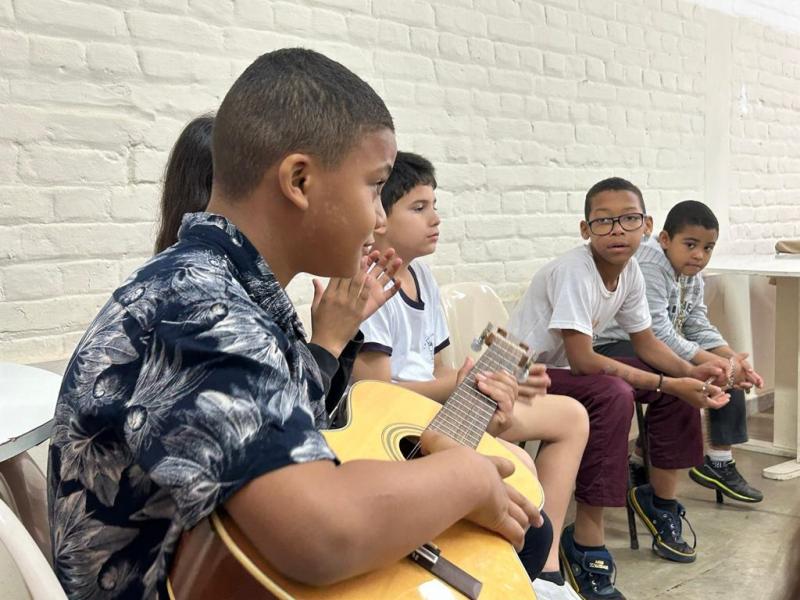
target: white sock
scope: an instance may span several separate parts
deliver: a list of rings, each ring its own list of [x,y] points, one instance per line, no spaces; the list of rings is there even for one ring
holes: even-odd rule
[[[712,462],[719,464],[724,464],[732,461],[733,459],[731,450],[719,450],[709,449],[707,455]]]
[[[644,466],[644,464],[643,457],[634,452],[630,454],[629,458],[629,462],[633,463],[640,466]]]

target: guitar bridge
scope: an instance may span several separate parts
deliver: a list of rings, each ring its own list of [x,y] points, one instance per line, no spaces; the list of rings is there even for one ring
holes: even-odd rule
[[[482,587],[482,583],[442,556],[441,551],[437,546],[431,543],[427,543],[412,552],[408,557],[413,562],[435,575],[441,580],[472,600],[478,600]]]

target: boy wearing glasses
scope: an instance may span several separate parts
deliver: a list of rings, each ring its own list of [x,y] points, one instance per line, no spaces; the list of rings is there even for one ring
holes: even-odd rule
[[[730,399],[718,386],[726,376],[717,364],[692,365],[675,354],[653,334],[642,273],[633,257],[644,237],[652,231],[652,219],[646,215],[642,194],[636,186],[621,178],[609,178],[594,185],[585,196],[585,220],[580,223],[581,236],[590,242],[570,251],[539,269],[511,317],[509,329],[538,352],[536,360],[547,365],[551,393],[569,395],[585,405],[590,417],[590,433],[576,481],[576,521],[562,533],[560,553],[566,577],[579,594],[587,600],[620,600],[625,598],[614,586],[614,562],[604,543],[603,508],[626,505],[628,438],[634,401],[650,404],[647,417],[651,464],[651,484],[634,489],[630,498],[653,536],[653,549],[659,556],[679,562],[694,562],[696,550],[682,539],[683,507],[676,501],[677,469],[689,468],[703,461],[700,408],[720,408]],[[637,358],[612,359],[593,351],[593,337],[614,320],[629,336]]]

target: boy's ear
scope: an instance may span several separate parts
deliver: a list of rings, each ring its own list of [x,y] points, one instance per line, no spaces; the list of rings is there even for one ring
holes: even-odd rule
[[[669,234],[664,230],[662,230],[658,237],[659,242],[663,250],[667,250],[671,241]]]
[[[645,230],[644,234],[645,236],[649,236],[652,234],[653,230],[653,220],[651,216],[647,215],[645,215],[644,223],[645,227]]]
[[[580,229],[581,235],[584,240],[588,240],[590,237],[590,230],[588,224],[584,219],[580,223]]]
[[[281,161],[278,167],[278,181],[282,194],[301,211],[307,211],[309,204],[307,191],[312,175],[312,159],[307,154],[295,153],[287,156]]]

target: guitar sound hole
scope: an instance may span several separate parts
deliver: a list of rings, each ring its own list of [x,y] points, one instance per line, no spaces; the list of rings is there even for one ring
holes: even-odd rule
[[[416,435],[408,435],[401,438],[399,442],[399,446],[401,454],[406,460],[417,458],[421,456],[421,453],[417,447],[420,437]],[[417,448],[414,456],[410,456],[415,450]]]

